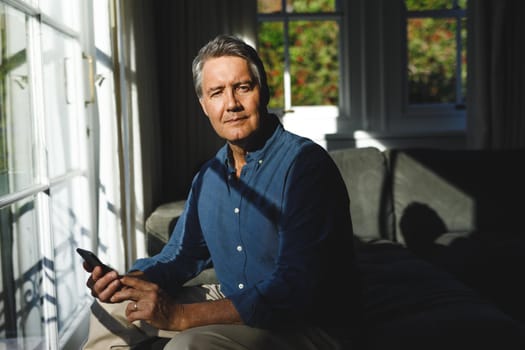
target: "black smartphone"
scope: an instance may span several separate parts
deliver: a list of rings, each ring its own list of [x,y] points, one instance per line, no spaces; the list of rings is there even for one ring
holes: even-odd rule
[[[76,249],[76,250],[78,254],[82,256],[82,257],[87,263],[93,267],[97,266],[101,266],[103,268],[104,272],[105,273],[114,270],[102,262],[97,256],[97,255],[90,251],[85,249],[79,248]]]

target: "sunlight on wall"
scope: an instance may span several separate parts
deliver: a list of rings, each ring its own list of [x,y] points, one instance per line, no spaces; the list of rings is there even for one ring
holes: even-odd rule
[[[254,38],[243,34],[235,33],[234,35],[236,36],[252,47],[255,48],[256,48],[256,46]]]
[[[108,0],[95,0],[93,4],[94,15],[93,19],[94,23],[93,29],[96,48],[96,71],[97,75],[96,92],[96,104],[99,123],[99,148],[96,152],[99,166],[98,173],[99,178],[98,199],[98,214],[99,250],[100,258],[119,271],[124,272],[126,268],[122,227],[122,218],[123,214],[121,196],[119,159],[120,155],[118,133],[119,125],[117,115],[116,92],[118,84],[115,80],[112,46],[110,29],[115,27],[114,15],[113,11],[109,12]]]
[[[287,113],[281,118],[281,120],[285,129],[291,132],[311,139],[326,148],[326,143],[325,134],[332,134],[337,132],[337,126],[338,108],[334,106],[309,106],[307,107],[292,107],[293,112]]]
[[[355,140],[356,148],[370,147],[374,147],[382,151],[386,150],[386,146],[378,140],[372,135],[371,134],[361,130],[356,130],[353,134]]]
[[[128,48],[127,56],[128,60],[128,82],[129,105],[128,116],[130,124],[129,128],[130,132],[130,138],[129,142],[131,146],[130,155],[130,161],[132,169],[131,174],[131,181],[134,190],[130,200],[132,208],[132,217],[134,221],[130,227],[135,236],[131,239],[134,243],[136,257],[143,257],[147,255],[145,242],[146,242],[144,227],[144,223],[135,219],[138,218],[143,218],[144,209],[143,202],[144,204],[142,169],[142,150],[141,143],[142,137],[139,116],[140,118],[139,97],[137,80],[137,50],[134,30],[132,30],[126,34],[130,36],[127,38]]]

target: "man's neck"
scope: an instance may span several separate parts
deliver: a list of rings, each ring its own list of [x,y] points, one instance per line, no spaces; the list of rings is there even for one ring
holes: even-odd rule
[[[231,159],[236,170],[237,176],[239,176],[242,168],[246,163],[246,155],[249,153],[262,148],[266,142],[271,136],[275,129],[274,116],[266,114],[261,117],[259,129],[248,138],[237,142],[229,142],[229,146]]]
[[[236,174],[239,179],[242,169],[246,163],[246,156],[248,153],[248,151],[242,147],[241,147],[237,145],[231,144],[229,145],[230,149],[230,152],[232,164],[235,169]]]

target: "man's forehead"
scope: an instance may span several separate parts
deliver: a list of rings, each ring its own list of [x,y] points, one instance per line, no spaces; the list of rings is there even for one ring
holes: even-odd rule
[[[248,62],[242,58],[234,56],[220,56],[222,57],[211,58],[205,61],[203,67],[202,72],[204,81],[211,79],[212,80],[229,80],[233,79],[245,81],[254,79],[249,68]]]

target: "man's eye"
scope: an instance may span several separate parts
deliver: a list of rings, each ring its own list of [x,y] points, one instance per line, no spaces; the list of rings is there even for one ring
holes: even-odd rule
[[[247,85],[240,85],[238,88],[238,90],[242,92],[246,92],[251,90],[251,86],[246,84]]]

